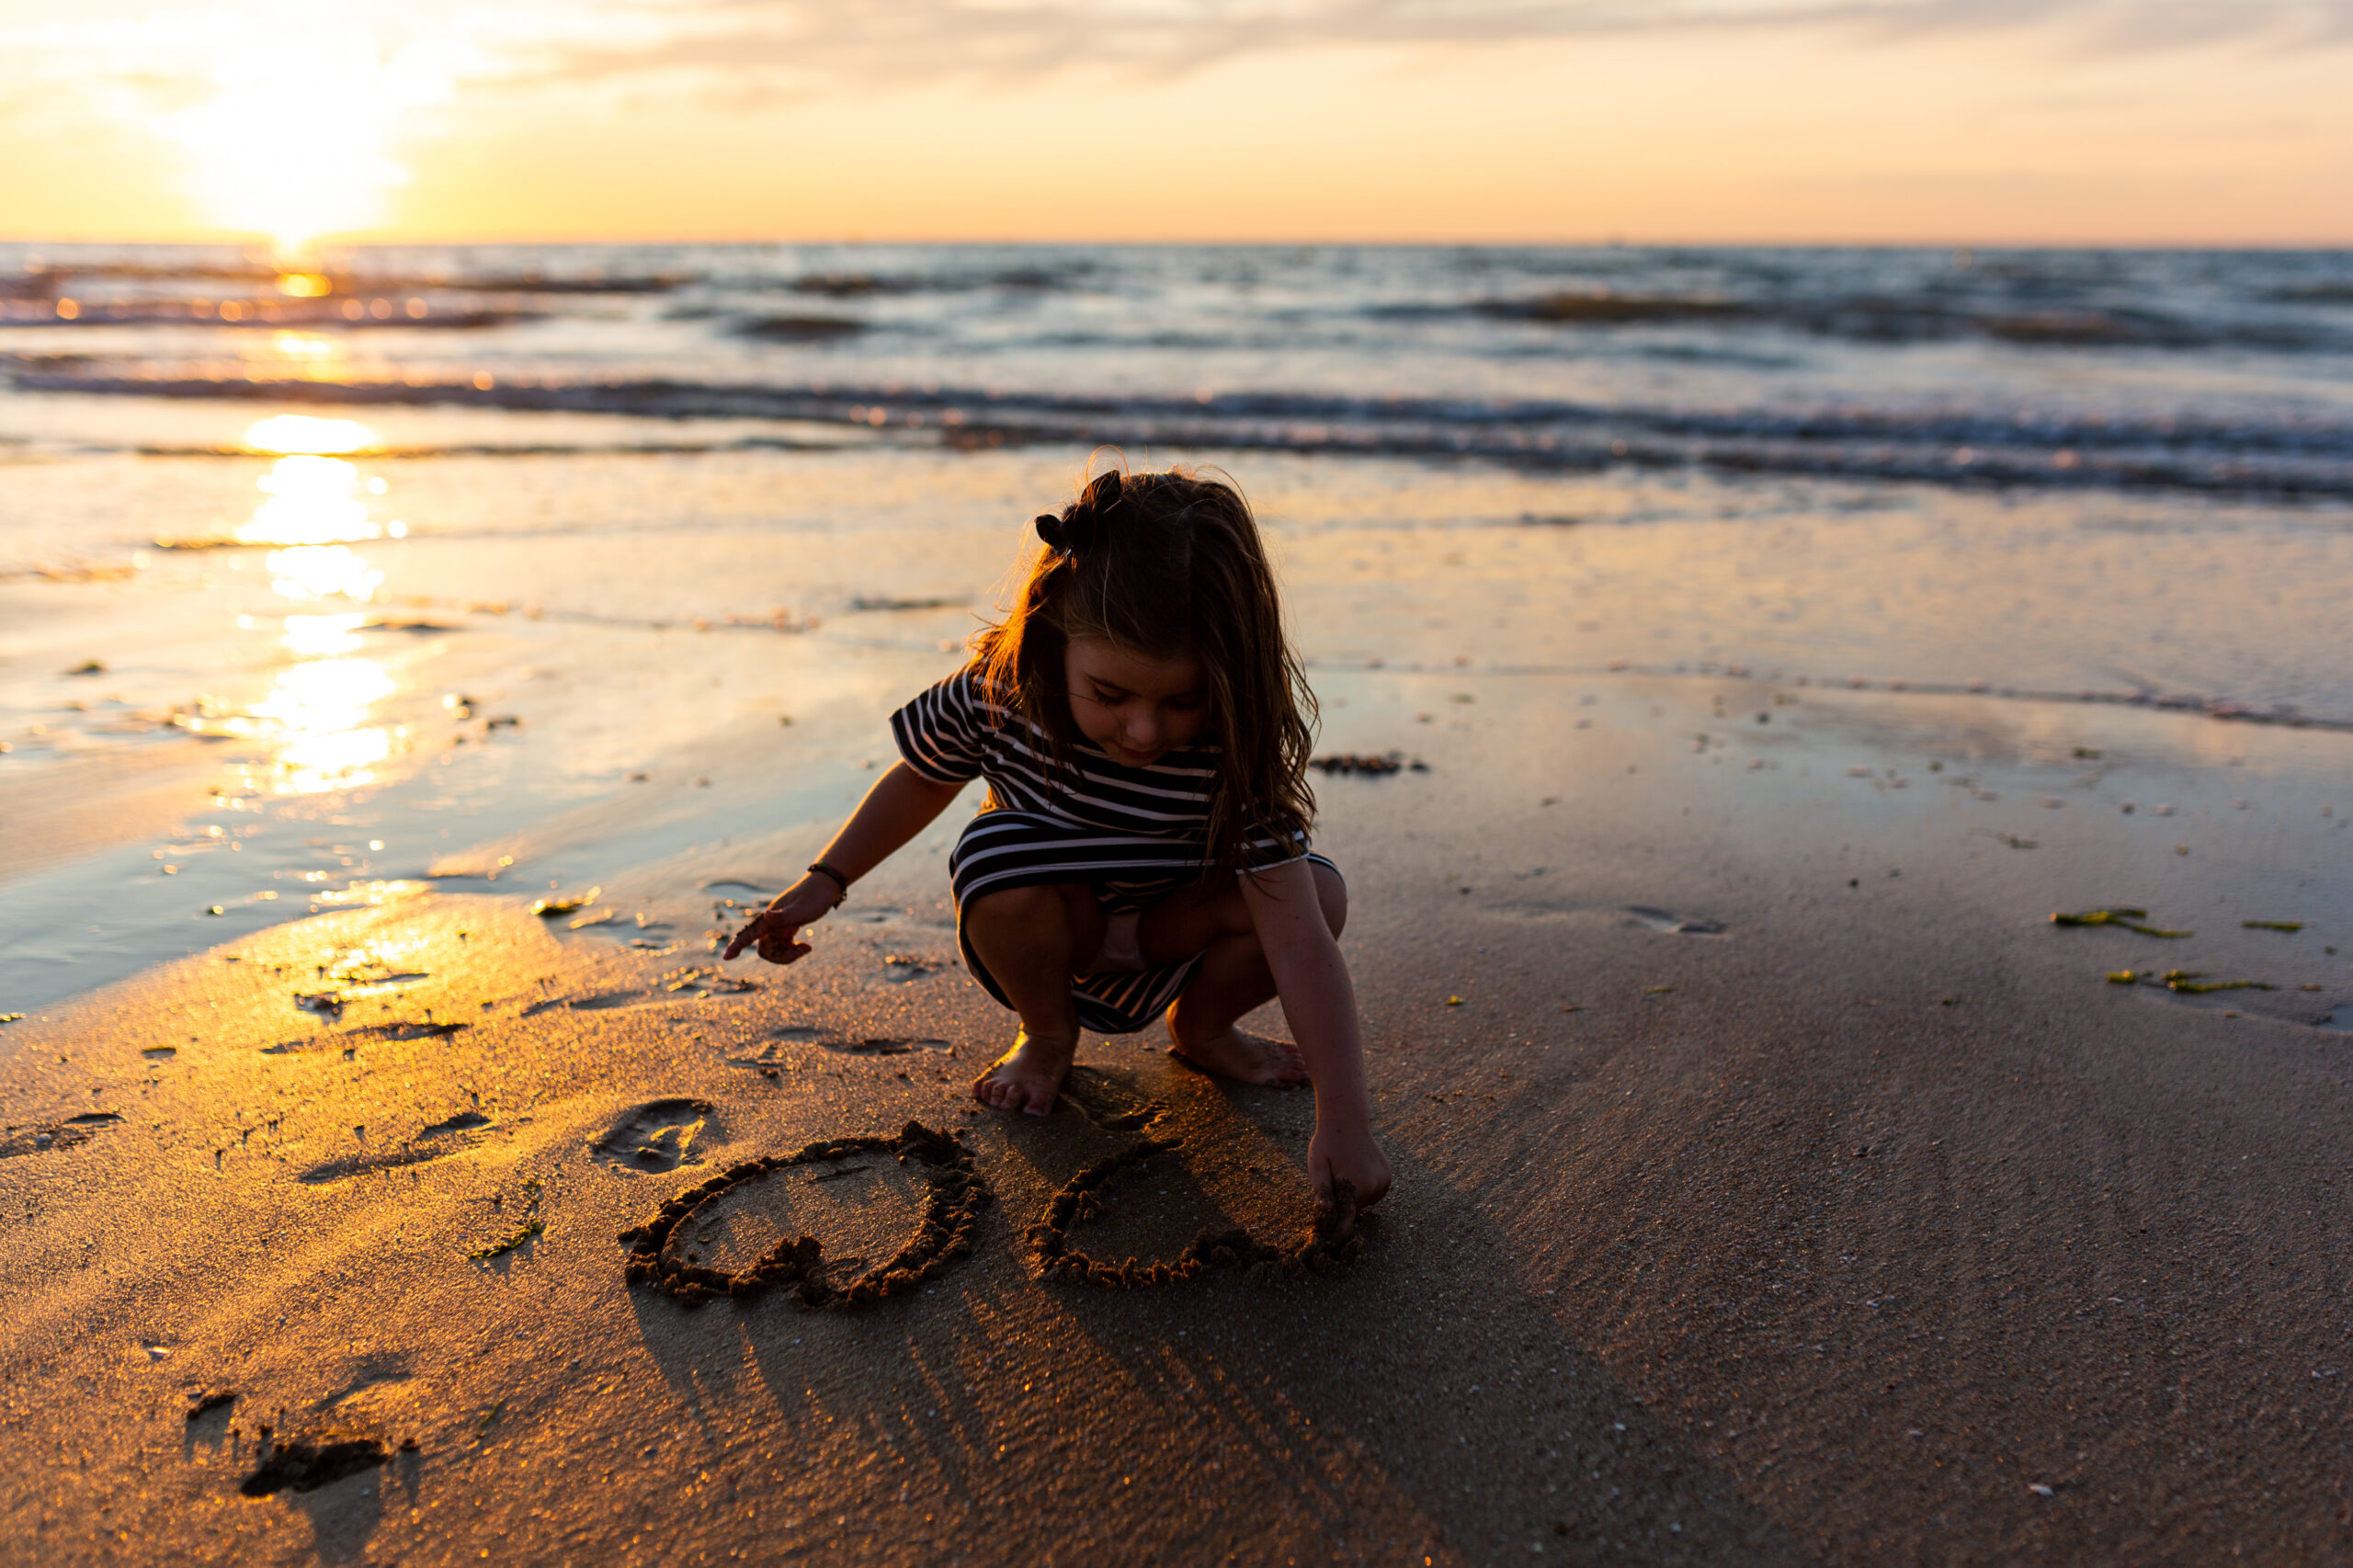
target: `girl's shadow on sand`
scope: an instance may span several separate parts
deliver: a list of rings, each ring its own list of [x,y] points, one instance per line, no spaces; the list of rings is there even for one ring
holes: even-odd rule
[[[1563,1332],[1545,1300],[1525,1290],[1503,1237],[1436,1174],[1401,1161],[1392,1198],[1368,1217],[1366,1256],[1341,1277],[1265,1282],[1222,1271],[1159,1289],[1119,1290],[1033,1278],[1021,1236],[1064,1179],[1134,1139],[1131,1111],[1165,1106],[1154,1135],[1181,1134],[1184,1146],[1107,1188],[1100,1216],[1072,1230],[1072,1244],[1105,1259],[1166,1255],[1201,1226],[1304,1229],[1309,1096],[1239,1088],[1160,1067],[1092,1074],[1051,1119],[987,1118],[970,1132],[998,1202],[972,1256],[915,1295],[850,1315],[802,1312],[776,1298],[707,1305],[690,1316],[666,1298],[633,1292],[644,1340],[677,1396],[708,1420],[768,1419],[780,1441],[799,1437],[821,1527],[842,1518],[843,1541],[922,1535],[976,1562],[1125,1550],[1176,1562],[1347,1551],[1377,1561],[1633,1553],[1648,1561],[1802,1562],[1797,1544]],[[896,1504],[876,1494],[875,1464],[886,1464]]]

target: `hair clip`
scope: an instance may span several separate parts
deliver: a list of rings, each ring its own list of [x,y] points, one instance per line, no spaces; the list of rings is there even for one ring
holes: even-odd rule
[[[1099,475],[1084,489],[1080,504],[1082,507],[1099,516],[1110,512],[1123,499],[1124,477],[1115,471]]]

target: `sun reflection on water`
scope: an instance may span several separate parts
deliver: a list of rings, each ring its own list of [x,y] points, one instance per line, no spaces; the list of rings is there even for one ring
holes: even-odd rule
[[[368,619],[363,612],[318,615],[290,615],[285,618],[285,632],[281,644],[299,658],[314,658],[356,653],[363,642],[358,633]]]
[[[320,335],[290,331],[280,331],[274,334],[269,341],[269,350],[283,358],[306,363],[318,363],[342,357],[343,346],[335,340]]]
[[[244,448],[277,459],[256,483],[266,497],[234,537],[242,543],[277,546],[265,556],[274,593],[303,606],[338,599],[364,605],[382,585],[385,575],[351,545],[406,531],[371,519],[368,496],[383,494],[382,482],[365,480],[356,463],[335,454],[359,453],[378,444],[374,432],[356,421],[282,414],[260,420],[245,431]],[[377,706],[396,693],[400,682],[381,662],[358,656],[367,611],[320,609],[285,615],[281,646],[298,661],[278,673],[270,694],[225,728],[267,740],[273,747],[274,793],[307,795],[357,788],[371,782],[405,732],[373,721]]]
[[[296,545],[338,543],[381,538],[384,529],[370,520],[358,467],[343,459],[295,454],[282,457],[256,483],[267,497],[235,536],[243,542]]]
[[[252,709],[253,716],[273,723],[276,733],[277,793],[313,794],[361,786],[373,780],[373,767],[391,756],[395,736],[391,728],[368,723],[373,705],[394,694],[398,684],[381,664],[370,659],[340,657],[305,661],[281,672],[270,695]]]
[[[367,559],[342,544],[303,546],[270,551],[265,562],[273,574],[272,590],[297,602],[338,597],[366,601],[383,582],[383,574],[368,563]]]
[[[358,421],[301,415],[279,415],[259,420],[246,430],[243,444],[248,450],[271,454],[337,454],[364,450],[378,444],[375,433]]]

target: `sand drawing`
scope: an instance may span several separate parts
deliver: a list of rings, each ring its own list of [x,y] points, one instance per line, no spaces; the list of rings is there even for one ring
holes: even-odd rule
[[[865,1136],[820,1141],[790,1155],[764,1157],[735,1165],[664,1203],[650,1223],[620,1233],[620,1240],[631,1249],[625,1270],[629,1283],[648,1285],[691,1308],[714,1296],[750,1298],[779,1285],[796,1285],[793,1297],[802,1307],[845,1311],[915,1289],[971,1250],[972,1233],[991,1195],[972,1169],[972,1155],[958,1136],[910,1120],[896,1137]],[[884,1153],[924,1168],[927,1185],[922,1218],[915,1233],[894,1256],[837,1286],[825,1276],[822,1243],[810,1235],[782,1241],[750,1266],[732,1273],[685,1262],[669,1248],[677,1227],[711,1200],[739,1185],[787,1169],[838,1160],[850,1154]]]
[[[1331,1212],[1319,1217],[1307,1235],[1290,1247],[1275,1247],[1258,1240],[1245,1227],[1199,1233],[1176,1258],[1142,1260],[1131,1256],[1118,1264],[1091,1256],[1072,1247],[1068,1233],[1074,1224],[1098,1216],[1101,1209],[1092,1193],[1123,1170],[1140,1166],[1153,1155],[1176,1148],[1178,1142],[1144,1138],[1075,1175],[1049,1202],[1044,1218],[1023,1233],[1040,1277],[1114,1289],[1138,1289],[1191,1278],[1214,1267],[1235,1267],[1263,1280],[1336,1272],[1362,1255],[1362,1240],[1354,1230],[1356,1194],[1350,1183],[1338,1182]]]
[[[1069,1234],[1074,1226],[1101,1215],[1096,1192],[1124,1171],[1138,1170],[1154,1155],[1177,1149],[1182,1139],[1154,1137],[1150,1131],[1166,1112],[1161,1102],[1118,1096],[1116,1085],[1097,1075],[1074,1073],[1064,1096],[1101,1131],[1139,1131],[1132,1142],[1076,1174],[1049,1199],[1043,1217],[1023,1233],[1040,1277],[1120,1290],[1171,1284],[1217,1267],[1241,1268],[1260,1280],[1333,1273],[1360,1256],[1363,1243],[1355,1231],[1356,1194],[1349,1183],[1338,1183],[1331,1212],[1318,1218],[1306,1236],[1286,1248],[1263,1243],[1244,1227],[1202,1232],[1174,1259],[1100,1260],[1074,1248]]]
[[[628,1282],[648,1285],[692,1307],[718,1295],[746,1299],[777,1285],[796,1284],[801,1306],[847,1311],[915,1288],[970,1250],[972,1228],[992,1196],[961,1138],[911,1120],[895,1138],[869,1135],[817,1142],[790,1155],[764,1157],[737,1165],[664,1203],[648,1224],[622,1233]],[[1077,1173],[1051,1199],[1041,1218],[1023,1233],[1039,1277],[1127,1290],[1170,1284],[1220,1267],[1234,1268],[1264,1280],[1333,1274],[1361,1255],[1355,1189],[1339,1182],[1332,1209],[1290,1245],[1271,1245],[1243,1227],[1202,1232],[1175,1258],[1109,1261],[1090,1256],[1072,1244],[1071,1229],[1101,1214],[1094,1192],[1120,1173],[1180,1146],[1181,1139],[1153,1137],[1148,1130],[1167,1113],[1163,1103],[1131,1095],[1114,1081],[1081,1068],[1066,1082],[1063,1099],[1098,1131],[1140,1132],[1127,1146]],[[892,1259],[837,1287],[825,1277],[822,1243],[810,1235],[782,1241],[749,1267],[731,1273],[676,1257],[671,1244],[680,1226],[722,1193],[779,1170],[839,1160],[861,1153],[891,1153],[903,1164],[922,1164],[928,1182],[923,1216],[914,1237]]]

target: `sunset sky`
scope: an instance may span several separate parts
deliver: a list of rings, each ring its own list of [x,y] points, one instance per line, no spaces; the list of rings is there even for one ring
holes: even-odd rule
[[[0,237],[17,239],[1106,239],[2353,244],[2353,0],[0,0]]]

